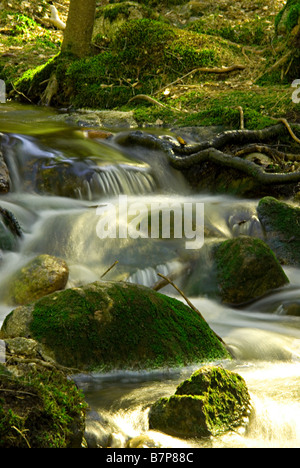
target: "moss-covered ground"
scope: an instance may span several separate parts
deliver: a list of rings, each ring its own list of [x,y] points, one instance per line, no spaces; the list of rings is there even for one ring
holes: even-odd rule
[[[3,2],[3,8],[0,12],[3,27],[0,32],[1,51],[0,64],[0,78],[5,80],[9,91],[16,90],[13,95],[25,101],[38,102],[47,85],[49,76],[58,63],[59,98],[54,98],[52,104],[56,106],[92,107],[106,109],[134,110],[138,124],[160,124],[181,126],[222,124],[236,129],[240,122],[239,105],[244,109],[246,128],[261,128],[274,123],[269,117],[286,117],[292,122],[299,118],[299,104],[293,102],[291,83],[297,77],[298,69],[295,63],[287,63],[285,68],[272,68],[286,53],[286,41],[274,34],[284,2],[279,0],[251,1],[245,0],[237,4],[224,0],[217,2],[189,2],[177,0],[170,2],[141,1],[147,10],[146,18],[125,24],[114,39],[99,37],[95,40],[96,55],[86,60],[74,61],[71,57],[57,60],[63,33],[45,26],[42,19],[47,12],[47,2],[32,2]],[[227,67],[240,64],[244,69],[228,73],[206,73],[192,70],[205,67]],[[137,94],[145,94],[160,102],[164,107],[141,100],[128,101]],[[123,9],[122,3],[113,7],[103,0],[102,5],[110,16]],[[62,19],[66,20],[68,1],[57,3]],[[17,81],[27,71],[21,84]],[[38,66],[38,73],[32,71]]]
[[[73,448],[74,430],[74,420],[80,427],[80,420],[84,421],[84,414],[87,408],[83,395],[76,387],[74,383],[60,373],[53,370],[33,371],[19,378],[8,372],[6,368],[0,365],[0,448]],[[76,448],[80,448],[80,438]]]

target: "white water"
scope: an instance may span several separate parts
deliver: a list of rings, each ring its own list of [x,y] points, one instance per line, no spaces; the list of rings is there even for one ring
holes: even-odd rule
[[[84,144],[72,129],[56,128],[41,138],[43,123],[39,117],[38,122],[39,136],[29,137],[25,119],[20,122],[22,130],[14,137],[18,144],[5,143],[6,154],[12,177],[13,192],[1,197],[1,206],[13,212],[26,232],[18,252],[4,253],[0,271],[0,325],[11,309],[4,300],[6,286],[13,272],[38,253],[47,253],[63,257],[71,268],[68,287],[97,280],[117,259],[119,264],[108,274],[107,279],[121,279],[151,285],[157,280],[157,271],[167,275],[189,260],[181,240],[121,239],[99,239],[96,233],[98,219],[96,211],[98,205],[112,202],[120,192],[128,194],[131,201],[137,200],[146,202],[168,200],[202,202],[205,206],[206,242],[244,234],[263,236],[256,214],[257,201],[249,201],[223,196],[191,195],[180,177],[167,169],[162,155],[126,149],[126,154],[116,148],[113,142],[96,142]],[[77,376],[76,380],[83,389],[93,411],[86,430],[95,444],[124,447],[130,438],[146,434],[157,447],[300,447],[300,318],[282,315],[284,303],[300,302],[300,277],[298,269],[285,268],[291,282],[289,286],[262,299],[242,310],[232,309],[206,297],[195,295],[190,298],[212,327],[232,349],[236,357],[236,361],[219,363],[240,373],[245,379],[251,394],[254,411],[250,425],[244,433],[233,433],[208,441],[184,441],[148,430],[147,415],[150,406],[159,396],[171,396],[179,382],[190,375],[200,364],[184,369],[165,369],[154,372],[118,372],[107,375]],[[72,155],[78,145],[81,150],[80,164],[91,154],[91,162],[86,167],[97,169],[93,178],[71,198],[40,193],[33,190],[34,173],[24,172],[24,162],[46,157],[75,164]],[[204,248],[200,259],[209,278],[209,259]],[[55,126],[55,116],[47,111],[46,122]],[[19,121],[18,109],[13,109],[11,120]],[[175,294],[169,286],[161,292]],[[0,114],[0,125],[5,129]],[[8,125],[13,126],[8,117]],[[25,179],[31,181],[26,186]]]

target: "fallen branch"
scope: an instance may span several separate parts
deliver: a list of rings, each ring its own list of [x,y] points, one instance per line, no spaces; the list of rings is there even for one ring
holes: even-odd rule
[[[176,286],[174,282],[167,277],[160,273],[156,273],[159,274],[157,275],[161,277],[176,289],[179,293],[184,299],[187,303],[190,308],[199,315],[202,320],[206,323],[206,321],[200,312],[191,302],[181,290]],[[222,338],[219,336],[212,330],[215,335],[220,342],[225,346],[227,346],[226,345]]]
[[[286,126],[282,123],[260,130],[232,130],[220,133],[210,140],[203,141],[194,145],[181,145],[141,131],[136,131],[120,135],[116,137],[116,142],[122,145],[135,145],[144,146],[152,150],[165,152],[171,166],[179,170],[183,170],[188,169],[193,166],[210,162],[225,168],[235,169],[242,172],[250,177],[254,178],[257,183],[266,185],[292,183],[296,183],[300,182],[300,171],[285,173],[277,173],[265,172],[264,169],[253,162],[226,153],[222,151],[223,147],[242,145],[253,143],[264,143],[278,137],[286,135]]]
[[[167,285],[170,284],[170,280],[172,281],[176,278],[183,274],[185,272],[190,268],[190,263],[187,264],[180,267],[175,271],[171,273],[168,277],[168,279],[166,279],[162,277],[162,280],[157,281],[152,287],[153,290],[158,291]]]
[[[10,83],[14,91],[15,92],[19,95],[23,97],[29,102],[32,104],[34,104],[32,100],[29,100],[31,99],[27,97],[24,93],[17,90],[12,82]]]
[[[164,275],[160,273],[156,273],[158,274],[158,276],[162,277],[165,281],[174,287],[185,300],[191,309],[195,311],[203,320],[205,320],[201,313],[200,312],[190,301],[181,290],[177,287],[173,281]]]
[[[119,263],[119,261],[115,261],[106,271],[102,274],[101,279],[105,276],[106,276],[107,273],[112,270],[115,265]]]
[[[228,73],[239,70],[243,70],[247,67],[245,67],[241,65],[234,65],[230,67],[214,68],[209,68],[203,67],[194,69],[186,74],[165,86],[156,92],[155,95],[158,94],[162,92],[167,88],[174,85],[183,80],[189,76],[198,72],[207,73],[212,73],[219,74]]]
[[[161,103],[155,99],[147,95],[143,94],[139,94],[131,98],[128,102],[129,103],[133,102],[135,100],[143,100],[148,102],[152,104],[166,109],[170,109],[175,111],[178,112],[188,112],[185,110],[183,110],[171,107],[172,106],[167,106]]]

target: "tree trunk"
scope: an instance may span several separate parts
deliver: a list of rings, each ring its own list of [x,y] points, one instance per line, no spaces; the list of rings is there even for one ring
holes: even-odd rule
[[[96,6],[96,0],[71,0],[69,10],[68,17],[61,50],[64,52],[69,52],[81,58],[89,55],[91,51],[91,41],[92,37]]]

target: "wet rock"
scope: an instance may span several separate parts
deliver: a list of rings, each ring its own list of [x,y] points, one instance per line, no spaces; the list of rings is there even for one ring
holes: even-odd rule
[[[289,265],[300,266],[300,209],[290,204],[279,201],[272,197],[264,197],[259,203],[257,210],[259,219],[265,231],[267,243],[274,252],[281,263]]]
[[[6,318],[0,332],[1,339],[23,336],[37,340],[41,345],[44,353],[61,365],[81,370],[104,369],[148,369],[169,366],[177,366],[197,362],[203,362],[230,357],[226,349],[200,315],[178,300],[163,295],[145,287],[127,283],[103,282],[94,283],[78,288],[73,288],[53,293],[27,306],[19,307],[10,313]]]
[[[157,448],[157,443],[146,434],[141,434],[141,435],[134,437],[127,442],[126,447],[127,448]]]
[[[273,290],[282,287],[288,283],[289,281],[282,268],[271,249],[262,240],[245,236],[243,236],[221,243],[215,250],[214,255],[217,271],[217,281],[220,294],[223,302],[235,305],[240,305],[255,300]]]
[[[0,193],[5,193],[9,192],[10,188],[10,180],[9,173],[5,160],[4,160],[2,152],[0,150]],[[1,138],[1,133],[0,135],[0,140]]]
[[[13,251],[17,250],[18,244],[18,242],[16,238],[13,234],[5,224],[1,218],[0,219],[0,249],[4,251]]]
[[[79,109],[75,112],[65,116],[65,120],[70,123],[84,127],[95,126],[93,127],[109,128],[113,129],[124,128],[137,128],[137,123],[134,118],[134,112],[130,111],[100,110]]]
[[[48,255],[41,255],[36,257],[27,264],[18,272],[14,275],[10,282],[8,296],[8,300],[15,304],[27,304],[44,296],[58,290],[64,289],[67,283],[69,274],[68,266],[64,260]]]
[[[279,315],[284,315],[295,316],[300,317],[300,303],[298,302],[291,302],[293,303],[284,304],[280,306],[279,310],[277,310],[277,313],[281,314]]]
[[[197,371],[188,379],[178,386],[174,395],[169,398],[161,398],[150,408],[149,417],[149,425],[150,429],[158,430],[174,436],[187,438],[215,436],[243,425],[247,422],[251,408],[250,397],[245,381],[239,374],[217,367],[205,366]]]

